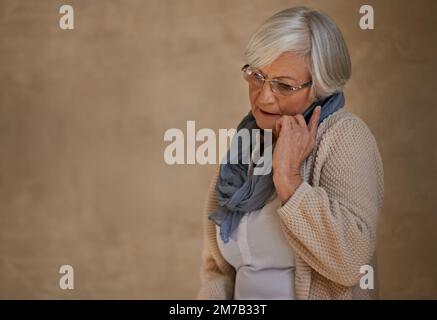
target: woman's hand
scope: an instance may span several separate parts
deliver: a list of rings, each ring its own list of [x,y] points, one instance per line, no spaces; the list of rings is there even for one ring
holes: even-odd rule
[[[300,169],[303,162],[308,156],[314,147],[321,107],[317,106],[314,110],[308,125],[308,127],[302,114],[294,116],[289,116],[285,115],[277,120],[273,132],[276,137],[276,144],[274,150],[272,159],[273,175],[273,180],[278,196],[284,205],[303,181],[300,175]]]

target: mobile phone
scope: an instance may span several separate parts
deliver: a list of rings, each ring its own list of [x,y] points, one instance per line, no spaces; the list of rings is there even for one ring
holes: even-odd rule
[[[308,124],[311,118],[313,112],[315,108],[319,105],[321,105],[321,102],[319,101],[317,101],[313,103],[304,111],[303,115],[306,122]]]
[[[304,112],[302,115],[303,115],[306,122],[308,124],[311,118],[313,112],[316,107],[320,105],[323,110],[323,106],[331,99],[331,96],[328,96],[328,97],[317,100],[310,105]]]

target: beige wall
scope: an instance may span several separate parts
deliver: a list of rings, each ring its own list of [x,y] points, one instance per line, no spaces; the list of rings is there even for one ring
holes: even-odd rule
[[[248,109],[246,86],[240,76],[241,54],[249,36],[263,20],[280,9],[299,4],[311,5],[328,13],[343,30],[353,60],[353,77],[346,89],[347,109],[357,114],[368,124],[378,141],[385,167],[386,194],[378,235],[379,278],[382,298],[437,298],[437,285],[436,150],[434,141],[436,125],[436,1],[325,1],[209,0],[187,1],[94,0],[56,1],[0,0],[0,298],[192,298],[197,290],[202,231],[203,203],[213,166],[167,166],[163,160],[165,129],[176,127],[185,130],[186,120],[196,120],[197,128],[233,128]],[[75,31],[61,31],[58,26],[59,6],[65,3],[75,4]],[[376,30],[363,32],[358,26],[360,4],[372,4],[375,10]],[[75,269],[75,290],[67,292],[58,289],[59,266],[70,263]]]

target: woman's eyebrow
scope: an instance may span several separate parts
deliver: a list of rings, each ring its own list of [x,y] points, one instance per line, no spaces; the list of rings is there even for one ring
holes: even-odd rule
[[[290,80],[298,81],[297,79],[291,76],[279,76],[275,77],[272,77],[272,79],[292,79]],[[266,77],[266,73],[263,70],[259,69],[258,68],[259,73],[260,71],[261,73],[264,77]]]
[[[291,76],[277,76],[279,77],[274,77],[274,79],[290,79],[296,81],[298,80]]]

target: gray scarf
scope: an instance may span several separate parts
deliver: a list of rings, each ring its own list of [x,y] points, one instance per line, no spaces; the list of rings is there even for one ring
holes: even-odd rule
[[[230,237],[235,240],[235,232],[243,215],[248,212],[261,209],[272,195],[275,191],[272,172],[265,175],[253,175],[248,172],[249,165],[242,162],[243,155],[251,152],[254,141],[251,133],[251,144],[246,146],[241,143],[238,144],[238,163],[233,164],[230,160],[230,151],[232,148],[232,144],[237,143],[238,138],[232,140],[231,146],[226,155],[227,162],[220,165],[220,170],[216,186],[216,192],[218,205],[217,209],[209,215],[209,219],[213,221],[216,225],[220,226],[220,236],[224,243],[228,242]],[[342,92],[338,92],[322,100],[314,102],[307,110],[304,114],[306,120],[308,121],[312,111],[317,105],[321,105],[321,112],[318,125],[327,117],[344,106],[344,96]],[[248,129],[252,132],[253,129],[257,129],[263,132],[256,124],[255,119],[250,111],[240,123],[237,128],[237,132],[244,128]],[[258,164],[252,164],[256,167]]]

